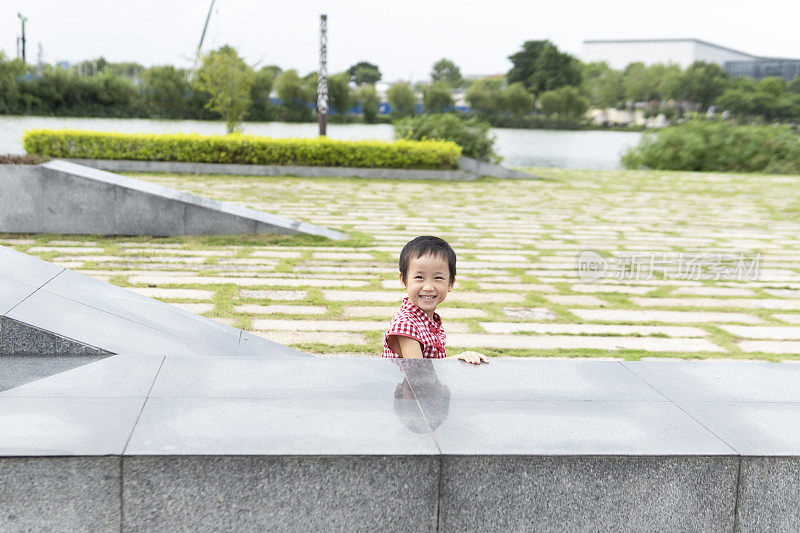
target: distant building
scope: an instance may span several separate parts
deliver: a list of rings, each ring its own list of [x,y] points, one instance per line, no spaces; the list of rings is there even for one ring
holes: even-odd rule
[[[649,65],[660,63],[666,64],[673,63],[684,69],[696,61],[703,61],[720,65],[732,76],[745,76],[760,79],[770,76],[779,76],[789,80],[800,74],[800,59],[767,58],[753,55],[697,39],[645,39],[641,40],[584,40],[582,59],[587,62],[606,61],[612,68],[623,69],[630,63],[639,61]]]
[[[800,60],[796,59],[764,58],[760,58],[754,61],[734,61],[726,62],[725,67],[726,71],[732,76],[746,76],[760,80],[767,77],[776,76],[781,77],[789,81],[800,75]]]
[[[583,59],[588,62],[599,61],[606,61],[612,68],[623,69],[630,63],[639,61],[649,65],[660,63],[666,64],[671,63],[676,64],[684,69],[696,61],[714,62],[722,66],[728,61],[753,61],[759,58],[748,54],[695,39],[647,39],[643,40],[585,40],[583,44],[584,48]]]

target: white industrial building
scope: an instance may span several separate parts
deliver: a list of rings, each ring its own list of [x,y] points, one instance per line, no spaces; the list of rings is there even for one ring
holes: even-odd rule
[[[723,67],[727,62],[748,61],[757,61],[758,57],[735,50],[696,39],[645,39],[643,40],[584,40],[583,45],[583,62],[606,61],[613,69],[623,69],[630,63],[639,61],[649,65],[660,63],[665,64],[674,63],[684,69],[697,60],[718,64]]]

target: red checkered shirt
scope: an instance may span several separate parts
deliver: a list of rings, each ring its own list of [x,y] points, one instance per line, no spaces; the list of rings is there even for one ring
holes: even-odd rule
[[[400,357],[389,348],[388,337],[394,335],[413,338],[421,344],[423,358],[444,358],[446,336],[439,315],[435,313],[432,320],[422,309],[412,303],[406,296],[403,300],[400,310],[394,316],[384,337],[383,358],[396,358]]]

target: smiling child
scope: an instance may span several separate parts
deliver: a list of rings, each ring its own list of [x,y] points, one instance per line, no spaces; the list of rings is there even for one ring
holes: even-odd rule
[[[400,280],[408,295],[403,301],[400,309],[394,316],[384,337],[383,357],[392,358],[446,358],[445,345],[446,337],[440,316],[435,312],[438,305],[442,303],[454,286],[456,271],[456,255],[448,243],[440,238],[432,236],[422,236],[414,239],[405,245],[401,252],[399,262]],[[464,352],[454,357],[475,364],[488,361],[487,356],[473,352]]]

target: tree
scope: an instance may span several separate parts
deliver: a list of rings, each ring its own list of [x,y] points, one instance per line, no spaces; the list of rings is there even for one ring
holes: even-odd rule
[[[350,67],[347,71],[350,77],[350,80],[359,86],[366,84],[374,84],[382,78],[381,73],[377,65],[364,61],[360,61]]]
[[[453,88],[460,87],[463,83],[462,76],[459,67],[452,61],[444,57],[432,65],[431,78],[434,83],[438,82],[442,82]]]
[[[731,81],[725,91],[716,101],[716,105],[740,117],[758,116],[766,120],[777,120],[795,122],[800,116],[800,94],[790,92],[790,84],[780,77],[768,77],[758,82],[749,78],[739,77]]]
[[[231,133],[239,128],[251,103],[250,93],[254,78],[252,70],[231,46],[226,45],[216,50],[210,52],[203,57],[202,65],[199,70],[196,82],[199,89],[211,96],[205,106],[220,114],[225,122],[227,132]]]
[[[676,90],[678,90],[681,82],[681,71],[679,66],[674,64],[657,64],[646,66],[641,62],[629,63],[623,72],[622,79],[625,99],[634,103],[638,102],[661,101],[672,98]]]
[[[683,72],[676,93],[676,98],[691,102],[699,103],[705,109],[724,92],[728,81],[728,74],[716,64],[696,61]]]
[[[299,76],[296,70],[290,69],[282,73],[278,78],[276,82],[277,93],[282,102],[282,120],[296,121],[311,120],[313,114],[310,109],[306,104],[310,99],[303,81]]]
[[[679,65],[671,64],[665,66],[658,89],[661,96],[661,100],[679,99],[677,97],[680,91],[680,85],[682,81],[683,73]]]
[[[408,82],[399,82],[391,85],[387,91],[387,98],[391,107],[392,113],[396,116],[405,116],[414,114],[417,100],[416,94]]]
[[[379,100],[377,92],[374,85],[363,85],[357,89],[355,96],[356,101],[360,106],[366,123],[374,123],[378,112]]]
[[[24,73],[25,67],[20,59],[10,60],[6,60],[4,53],[0,50],[0,114],[11,114],[20,111],[20,96],[19,86],[17,79]]]
[[[581,96],[578,88],[566,86],[551,91],[547,91],[541,94],[540,101],[543,113],[547,116],[558,118],[562,122],[578,119],[583,116],[588,108],[588,103],[586,99]]]
[[[610,107],[615,108],[624,100],[624,92],[623,75],[620,71],[614,70],[609,70],[599,79],[597,99],[597,104],[599,107],[606,108]]]
[[[746,88],[737,84],[726,89],[724,93],[716,100],[716,105],[723,110],[727,110],[734,115],[741,117],[746,117],[753,114],[752,97],[755,88]]]
[[[145,70],[142,75],[143,83],[142,87],[145,106],[153,116],[160,118],[181,118],[185,116],[186,97],[189,90],[189,85],[185,71],[177,69],[170,65],[165,66],[155,66]]]
[[[581,89],[582,93],[589,99],[590,105],[596,106],[600,106],[600,89],[603,79],[611,69],[607,62],[603,61],[598,62],[580,63],[581,71],[581,80],[582,78]]]
[[[535,100],[533,96],[525,89],[522,83],[518,82],[509,85],[503,90],[501,104],[502,109],[510,113],[520,115],[529,113],[534,110]]]
[[[792,106],[791,103],[787,98],[786,91],[787,84],[785,80],[779,77],[767,77],[756,84],[754,92],[750,95],[751,109],[752,113],[763,117],[769,120],[790,118]]]
[[[661,80],[657,76],[653,76],[654,72],[642,62],[633,62],[628,65],[623,72],[623,79],[624,95],[625,99],[631,102],[644,102],[659,99],[658,89]]]
[[[146,70],[144,66],[135,62],[123,62],[119,63],[108,63],[104,65],[102,72],[111,75],[116,76],[133,78],[137,73],[142,73]]]
[[[121,117],[137,116],[141,108],[141,101],[137,90],[132,81],[125,77],[116,76],[104,73],[98,77],[96,84],[96,114],[104,116]]]
[[[281,67],[277,65],[271,64],[273,65],[268,65],[264,67],[262,67],[261,71],[267,71],[271,73],[273,77],[273,79],[277,79],[283,71]]]
[[[572,56],[561,52],[549,40],[543,41],[528,41],[523,44],[523,49],[509,57],[513,64],[507,75],[509,83],[521,82],[531,93],[537,96],[542,92],[568,85],[579,85],[581,81],[581,74],[578,60]]]
[[[102,57],[97,58],[92,60],[85,60],[78,64],[78,70],[87,76],[92,76],[101,73],[109,63],[106,59]]]
[[[537,61],[544,47],[550,41],[527,41],[523,43],[522,50],[508,57],[513,64],[512,68],[508,71],[507,76],[509,83],[521,82],[529,91],[534,92],[532,77],[536,72],[538,68]]]
[[[502,105],[502,79],[482,78],[472,82],[467,90],[465,98],[472,110],[485,115],[490,115],[499,110]]]
[[[453,107],[453,100],[450,94],[447,84],[443,82],[437,82],[423,88],[423,105],[425,112],[434,113],[442,113]]]
[[[330,75],[328,78],[329,107],[340,115],[344,116],[349,112],[351,105],[351,97],[349,84],[350,75],[346,72]]]
[[[800,76],[796,76],[789,84],[788,87],[788,91],[792,93],[795,93],[800,94]]]
[[[250,94],[252,102],[249,113],[252,120],[265,121],[270,121],[276,119],[277,110],[275,104],[269,99],[277,76],[280,70],[279,68],[276,73],[275,67],[267,66],[255,72]]]

